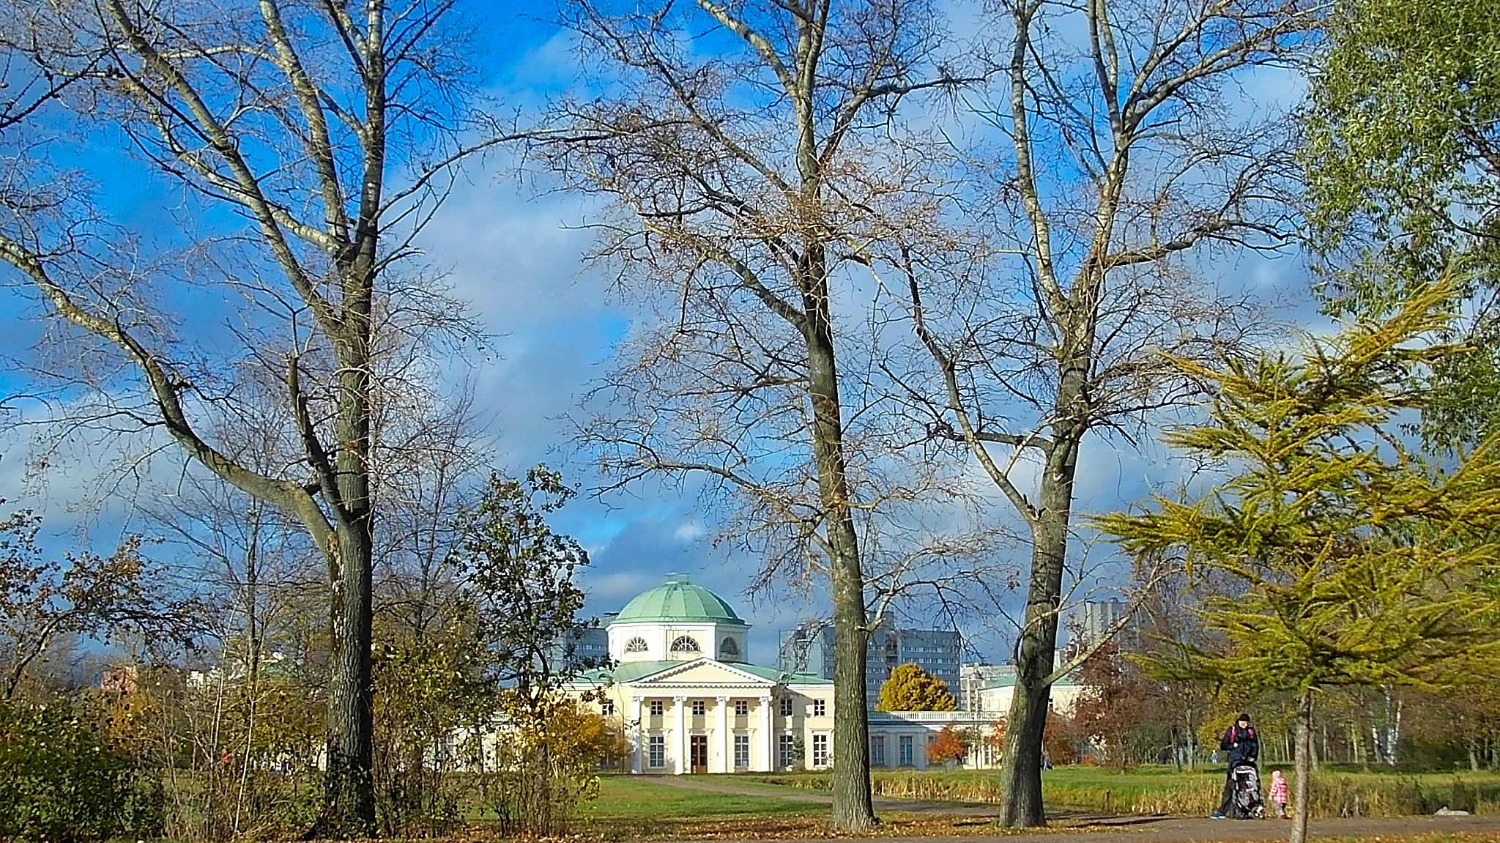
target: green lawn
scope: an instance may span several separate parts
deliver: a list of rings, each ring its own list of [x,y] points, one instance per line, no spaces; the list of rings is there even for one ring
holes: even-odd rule
[[[584,815],[591,821],[654,819],[665,820],[742,817],[821,812],[827,811],[822,805],[779,798],[777,794],[785,794],[789,790],[768,785],[746,782],[747,788],[765,792],[764,796],[737,795],[698,791],[662,784],[652,779],[634,776],[610,775],[601,778],[600,797],[585,807]]]
[[[1398,773],[1326,770],[1314,776],[1312,805],[1315,816],[1394,816],[1430,813],[1443,805],[1481,813],[1500,813],[1500,773]],[[1124,772],[1085,766],[1068,766],[1047,771],[1043,777],[1044,798],[1050,809],[1149,814],[1204,815],[1217,805],[1224,774],[1222,768],[1185,773],[1170,767],[1143,767]],[[873,776],[877,796],[931,801],[996,802],[1000,794],[995,771],[877,771]],[[827,789],[828,777],[820,772],[756,777],[762,781],[795,788]],[[1273,767],[1263,770],[1267,780]]]
[[[606,775],[601,779],[599,798],[581,808],[579,833],[604,841],[762,839],[803,839],[828,837],[828,805],[796,798],[827,789],[830,777],[825,773],[694,776],[691,782],[743,791],[728,793],[672,785],[653,777]],[[1122,773],[1090,767],[1067,767],[1044,773],[1045,796],[1049,810],[1066,827],[1070,811],[1081,823],[1083,814],[1122,813],[1205,815],[1217,801],[1223,771],[1183,773],[1167,768],[1144,768]],[[1461,797],[1476,802],[1468,809],[1483,813],[1500,813],[1500,774],[1455,775],[1436,773],[1409,775],[1327,771],[1319,780],[1314,805],[1315,817],[1343,813],[1365,816],[1390,816],[1431,812],[1422,799],[1451,804],[1457,780]],[[989,802],[995,798],[997,775],[991,771],[880,771],[875,776],[876,792],[887,798],[912,798],[926,801]],[[925,813],[882,810],[883,825],[872,835],[932,837],[999,834],[986,820],[970,816],[957,804],[952,812]],[[1423,843],[1471,843],[1463,836],[1422,838]]]

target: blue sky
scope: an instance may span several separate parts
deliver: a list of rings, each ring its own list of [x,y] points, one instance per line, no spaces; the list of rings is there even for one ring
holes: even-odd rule
[[[502,152],[474,165],[418,242],[426,264],[443,272],[494,341],[473,361],[478,403],[497,468],[518,472],[539,461],[550,462],[586,488],[597,480],[588,462],[571,452],[558,418],[574,408],[631,324],[632,311],[606,295],[603,280],[580,267],[591,236],[576,227],[599,210],[585,200],[548,191],[545,178],[517,179],[516,159]],[[723,593],[757,628],[751,637],[752,659],[770,661],[778,632],[820,609],[798,598],[749,600],[743,593],[755,564],[729,542],[715,543],[719,523],[694,489],[646,485],[599,500],[584,495],[557,518],[557,528],[580,539],[594,558],[587,580],[591,612],[610,612],[669,572],[683,572]],[[469,1],[463,12],[478,21],[472,29],[489,94],[523,113],[577,83],[577,61],[545,8],[533,3]],[[0,431],[0,497],[43,510],[57,535],[108,545],[134,525],[125,500],[108,501],[99,511],[86,505],[95,492],[90,481],[102,457],[87,443],[78,447],[37,486],[24,483],[29,432],[13,428]],[[123,223],[164,245],[183,237],[173,217],[172,191],[119,151],[118,137],[84,135],[68,153],[108,185],[108,211]],[[1078,512],[1102,511],[1139,500],[1156,481],[1175,475],[1167,455],[1149,442],[1140,453],[1092,439],[1081,461]],[[1296,318],[1306,318],[1303,273],[1298,260],[1229,255],[1211,258],[1203,269],[1289,305]],[[0,285],[0,356],[25,361],[43,329],[21,296]],[[1295,84],[1273,77],[1244,93],[1245,105],[1295,96]],[[29,391],[24,372],[0,368],[0,399]],[[9,402],[17,413],[36,412],[26,401]],[[984,642],[983,622],[968,630]]]

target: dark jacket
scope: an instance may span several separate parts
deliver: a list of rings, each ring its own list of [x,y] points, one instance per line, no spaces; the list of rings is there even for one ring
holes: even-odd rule
[[[1239,763],[1248,761],[1253,763],[1258,757],[1259,743],[1254,727],[1241,728],[1236,724],[1226,732],[1220,743],[1220,750],[1228,753],[1228,762],[1231,767]]]

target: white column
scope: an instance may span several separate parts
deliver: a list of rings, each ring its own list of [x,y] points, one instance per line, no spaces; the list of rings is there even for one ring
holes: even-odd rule
[[[675,723],[674,744],[676,748],[674,764],[675,772],[680,775],[690,771],[687,755],[688,751],[688,741],[685,714],[686,697],[678,696],[673,698]]]
[[[718,696],[716,700],[716,737],[713,743],[717,748],[715,752],[716,757],[710,757],[710,772],[728,773],[734,771],[733,758],[732,734],[728,724],[728,709],[730,698],[726,696]]]
[[[773,699],[769,693],[759,697],[760,729],[760,740],[763,750],[763,760],[757,771],[770,772],[775,770],[775,748],[776,740],[773,727],[772,709]]]
[[[632,773],[641,773],[644,769],[643,757],[646,732],[643,716],[643,698],[638,696],[632,696],[631,701],[633,710],[635,743],[634,748],[634,757]]]

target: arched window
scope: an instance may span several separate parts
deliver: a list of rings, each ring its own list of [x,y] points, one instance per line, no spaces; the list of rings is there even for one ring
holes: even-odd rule
[[[640,636],[629,638],[625,646],[624,652],[629,653],[640,653],[647,652],[648,648],[648,643]]]
[[[696,653],[701,652],[701,648],[696,640],[690,636],[685,635],[677,638],[673,641],[670,647],[670,652],[675,653]]]
[[[735,640],[731,637],[726,637],[721,644],[720,649],[720,655],[721,659],[728,660],[740,657],[740,650]]]

